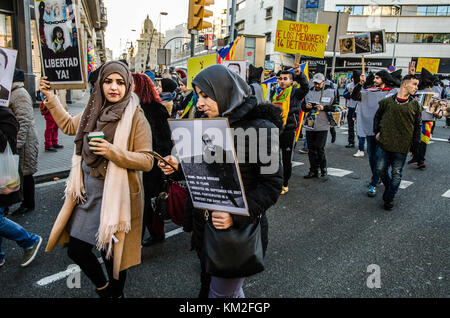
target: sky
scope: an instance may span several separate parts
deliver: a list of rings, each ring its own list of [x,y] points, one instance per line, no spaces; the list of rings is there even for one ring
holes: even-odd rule
[[[107,10],[108,25],[106,29],[105,36],[106,46],[113,51],[113,58],[117,58],[125,48],[126,43],[138,39],[141,30],[142,24],[148,14],[154,25],[159,31],[160,27],[159,12],[168,12],[166,16],[161,15],[161,28],[164,34],[166,30],[174,28],[177,24],[187,23],[189,0],[129,0],[125,1],[115,0],[103,0]],[[210,7],[215,13],[226,8],[227,0],[214,0],[215,4]],[[211,21],[211,17],[207,20]]]

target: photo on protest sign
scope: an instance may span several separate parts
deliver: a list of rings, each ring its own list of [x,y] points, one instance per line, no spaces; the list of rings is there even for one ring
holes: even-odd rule
[[[430,104],[432,98],[439,98],[439,94],[431,91],[419,91],[415,93],[415,98],[424,109],[427,110]]]
[[[445,111],[448,106],[448,102],[439,98],[433,96],[429,99],[428,103],[424,106],[425,111],[432,114],[436,114],[442,116],[444,111]]]
[[[371,52],[370,39],[370,33],[362,33],[360,34],[356,34],[354,35],[355,47],[355,54],[370,54]]]
[[[377,31],[370,31],[371,55],[372,54],[382,53],[386,51],[385,43],[385,34],[384,30],[379,30]]]
[[[247,80],[246,77],[246,68],[247,62],[245,61],[223,60],[222,63],[223,65],[232,71],[237,74],[245,81]]]
[[[82,54],[77,7],[75,0],[35,0],[35,9],[40,47],[43,75],[47,76],[53,88],[84,88],[85,66],[84,55]]]
[[[249,215],[247,203],[233,142],[227,119],[223,118],[216,119],[198,119],[168,120],[178,158],[182,168],[194,207],[214,211],[222,211],[240,215]]]
[[[0,106],[8,106],[9,104],[10,94],[14,73],[17,55],[17,51],[0,47]]]
[[[342,55],[347,54],[355,54],[355,44],[354,37],[352,36],[346,36],[348,35],[339,37],[340,50],[340,54]]]

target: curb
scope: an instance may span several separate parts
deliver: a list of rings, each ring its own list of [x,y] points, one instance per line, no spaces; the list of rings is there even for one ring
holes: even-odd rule
[[[58,178],[61,179],[66,178],[69,176],[70,170],[59,170],[55,171],[48,171],[42,174],[34,176],[35,184],[46,183],[44,182],[54,181],[54,178]]]

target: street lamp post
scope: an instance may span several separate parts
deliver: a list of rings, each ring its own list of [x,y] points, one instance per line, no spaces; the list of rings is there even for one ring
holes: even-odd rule
[[[160,12],[160,27],[159,42],[159,48],[161,48],[161,31],[162,33],[161,24],[161,19],[162,21],[161,15],[164,15],[165,16],[169,14],[166,12]]]
[[[401,13],[401,11],[399,11],[399,14],[397,15],[396,26],[396,30],[395,35],[396,33],[393,49],[392,64],[395,68],[395,54],[396,44],[398,40],[398,31],[399,17]],[[402,8],[398,5],[394,5],[396,9],[400,10],[400,9]]]

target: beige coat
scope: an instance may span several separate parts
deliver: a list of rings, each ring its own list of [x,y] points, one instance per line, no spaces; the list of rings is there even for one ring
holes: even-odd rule
[[[12,84],[9,107],[18,121],[20,125],[17,137],[17,147],[20,160],[20,168],[24,176],[33,175],[38,169],[38,156],[39,152],[38,147],[39,143],[36,130],[35,123],[34,114],[31,97],[24,87],[24,83],[20,82],[15,82]]]
[[[113,255],[115,278],[118,279],[117,268],[121,271],[141,263],[141,240],[144,194],[142,179],[142,171],[150,171],[153,165],[153,158],[149,153],[152,148],[152,139],[150,127],[145,117],[142,109],[138,106],[133,118],[130,135],[128,141],[128,151],[124,151],[118,148],[114,144],[110,146],[105,157],[120,167],[128,169],[128,179],[130,188],[131,210],[131,229],[128,233],[120,232],[115,234],[119,242],[114,244]],[[66,198],[65,201],[56,219],[52,229],[46,249],[47,253],[57,245],[69,242],[69,234],[67,230],[67,226],[76,203]],[[65,134],[71,135],[75,135],[81,118],[81,114],[73,117],[65,111],[56,97],[45,103],[59,127]]]

